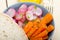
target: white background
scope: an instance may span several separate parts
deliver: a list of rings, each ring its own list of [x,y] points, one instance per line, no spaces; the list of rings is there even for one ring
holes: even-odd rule
[[[60,0],[54,0],[54,13],[53,14],[55,22],[55,31],[54,35],[53,40],[60,40]]]
[[[55,31],[53,36],[53,40],[60,40],[60,0],[54,0],[54,10],[53,14],[55,25]],[[5,0],[0,0],[0,12],[2,12],[7,8],[6,5]],[[8,6],[12,5],[18,2],[16,1],[18,0],[8,0]]]

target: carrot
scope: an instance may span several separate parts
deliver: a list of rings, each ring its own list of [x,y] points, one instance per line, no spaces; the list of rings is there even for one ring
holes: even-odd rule
[[[38,27],[38,23],[34,21],[33,24],[35,27],[37,25]]]
[[[53,25],[49,25],[47,28],[48,32],[50,32],[54,30],[54,26]]]
[[[39,38],[38,40],[43,40],[43,38]]]
[[[42,38],[45,40],[48,39],[48,35]]]
[[[40,18],[36,18],[38,19],[34,20],[34,22],[39,23],[40,23],[41,19]]]
[[[32,27],[33,25],[33,23],[31,21],[29,22],[25,25],[23,29],[24,29],[25,33],[28,33]]]
[[[41,23],[42,24],[47,24],[52,21],[53,18],[51,14],[49,13],[48,13],[42,18]]]
[[[33,33],[37,30],[37,26],[33,26],[29,32],[27,34],[28,37],[30,38]]]
[[[42,24],[44,25],[40,25],[40,27],[38,29],[32,36],[33,37],[37,35],[43,31],[43,30],[47,29],[46,25]]]
[[[45,30],[33,38],[40,38],[45,36],[48,35],[48,31],[46,30]]]
[[[41,19],[39,18],[38,18],[34,20],[33,23],[33,24],[38,26],[39,22],[40,24]]]
[[[31,38],[33,39],[29,39],[32,40],[43,40],[43,38]]]
[[[28,31],[27,35],[29,38],[33,35],[31,34],[35,34],[33,33],[38,29],[37,24],[37,22],[33,22],[33,26],[29,32]]]
[[[33,26],[29,32],[27,34],[28,37],[30,38],[38,28],[38,25],[40,21],[40,18],[37,18],[37,19],[33,21]]]

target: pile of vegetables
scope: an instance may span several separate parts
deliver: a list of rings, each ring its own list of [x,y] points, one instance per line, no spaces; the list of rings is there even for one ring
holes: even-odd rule
[[[33,21],[29,21],[24,27],[25,28],[23,28],[25,32],[29,38],[31,40],[47,40],[48,38],[48,34],[54,30],[54,26],[51,24],[48,25],[48,22],[49,24],[52,20],[53,19],[51,14],[49,13],[47,13],[42,19],[38,18],[37,19]]]
[[[14,19],[15,22],[19,24],[20,27],[21,25],[21,28],[24,24],[25,20],[30,21],[34,20],[42,15],[42,9],[38,7],[34,6],[36,5],[30,5],[28,8],[26,4],[22,4],[17,11],[13,8],[11,8],[5,13],[7,14]]]
[[[30,5],[29,8],[26,4],[22,4],[17,11],[13,8],[11,8],[5,13],[8,15],[13,18],[13,19],[19,26],[23,28],[26,34],[30,40],[44,40],[48,39],[49,36],[48,35],[50,32],[54,30],[54,27],[51,23],[53,19],[52,15],[50,14],[52,13],[47,13],[46,15],[42,17],[42,13],[43,13],[42,9],[34,5]],[[49,25],[48,26],[48,24],[49,24]]]

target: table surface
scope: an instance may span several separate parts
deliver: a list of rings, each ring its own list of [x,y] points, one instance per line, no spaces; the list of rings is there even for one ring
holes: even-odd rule
[[[60,24],[60,13],[59,15],[60,11],[60,5],[59,4],[60,0],[53,0],[54,3],[53,8],[54,8],[53,13],[54,20],[55,24],[55,28],[54,35],[52,40],[60,40],[60,26],[59,28]],[[6,5],[6,0],[0,0],[0,12],[2,12],[7,8]],[[16,2],[17,4],[17,0],[8,0],[8,7],[11,5],[15,4]]]

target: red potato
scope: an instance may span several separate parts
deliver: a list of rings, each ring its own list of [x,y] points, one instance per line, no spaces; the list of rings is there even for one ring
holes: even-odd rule
[[[36,6],[32,5],[28,7],[28,11],[34,10],[34,7]]]
[[[32,11],[27,11],[26,14],[26,16],[27,20],[32,21],[30,20],[34,20],[38,17],[35,15],[34,14]]]
[[[23,27],[23,23],[20,21],[18,21],[18,25],[21,27]]]
[[[35,14],[33,15],[40,16],[42,15],[42,9],[33,5],[32,5],[28,7],[28,11],[31,11]]]
[[[17,13],[15,9],[12,8],[8,9],[9,10],[5,13],[11,17],[14,17]]]
[[[18,11],[19,15],[21,13],[24,15],[27,13],[22,11],[24,11],[24,9],[19,9]]]
[[[29,21],[33,20],[33,13],[31,11],[27,11],[26,14],[26,15],[27,20],[31,20]]]
[[[23,22],[27,19],[26,18],[24,15],[23,18],[19,21]]]
[[[18,12],[21,13],[26,13],[27,9],[27,5],[26,4],[22,4],[19,8]]]
[[[38,8],[34,5],[32,5],[28,7],[28,11],[30,11],[34,14],[35,11],[36,13],[36,8]]]
[[[37,7],[35,11],[34,12],[35,15],[37,16],[41,16],[42,14],[42,9],[38,7]]]
[[[27,5],[25,4],[23,4],[19,7],[24,9],[27,8]]]
[[[18,14],[22,13],[24,15],[27,13],[25,12],[20,11],[22,10],[18,10]]]
[[[21,12],[20,14],[16,14],[15,19],[17,20],[21,20],[23,18],[23,14]]]

